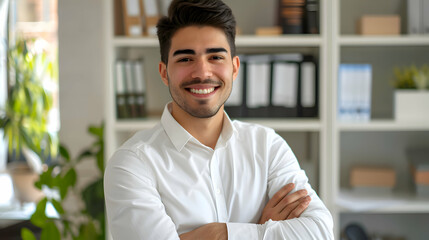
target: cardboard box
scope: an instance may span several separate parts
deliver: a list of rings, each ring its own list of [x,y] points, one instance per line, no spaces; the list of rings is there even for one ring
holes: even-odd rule
[[[396,183],[396,173],[394,169],[390,167],[365,166],[356,166],[351,169],[350,178],[350,185],[353,187],[378,187],[393,188]]]
[[[400,17],[397,15],[366,15],[361,17],[358,23],[358,28],[357,33],[363,35],[400,35]]]
[[[276,26],[272,27],[261,27],[256,29],[255,32],[256,35],[263,36],[281,35],[282,33],[282,28],[279,26]]]

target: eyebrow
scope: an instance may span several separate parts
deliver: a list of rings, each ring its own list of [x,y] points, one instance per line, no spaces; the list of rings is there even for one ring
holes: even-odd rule
[[[183,54],[189,54],[194,55],[196,54],[194,50],[190,49],[179,49],[181,50],[176,50],[173,54],[173,56],[175,56]],[[224,48],[208,48],[207,50],[206,48],[206,53],[216,53],[223,52],[227,53],[228,51]]]

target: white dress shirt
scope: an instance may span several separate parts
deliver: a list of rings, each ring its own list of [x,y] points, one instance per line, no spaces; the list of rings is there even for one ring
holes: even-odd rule
[[[179,235],[209,223],[220,222],[227,224],[228,239],[333,239],[333,224],[331,215],[310,185],[304,171],[300,167],[294,154],[286,142],[271,129],[257,125],[230,120],[225,113],[222,131],[214,150],[202,144],[185,130],[172,116],[167,105],[164,110],[160,123],[152,129],[138,132],[119,148],[108,162],[105,174],[105,193],[108,224],[114,240],[152,239],[156,240],[171,239],[179,239]],[[308,207],[299,218],[282,221],[268,221],[264,224],[257,223],[268,200],[281,188],[288,183],[294,183],[296,187],[294,191],[306,188],[312,200]]]

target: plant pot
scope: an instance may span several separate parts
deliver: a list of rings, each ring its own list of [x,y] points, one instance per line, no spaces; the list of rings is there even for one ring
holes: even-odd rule
[[[396,90],[394,94],[394,117],[396,121],[407,122],[429,122],[429,91],[421,90]]]
[[[39,174],[34,171],[28,164],[24,163],[9,163],[8,166],[8,170],[13,182],[14,194],[15,198],[22,204],[26,202],[37,202],[44,197],[44,193],[40,190],[35,187],[34,184],[39,178]]]

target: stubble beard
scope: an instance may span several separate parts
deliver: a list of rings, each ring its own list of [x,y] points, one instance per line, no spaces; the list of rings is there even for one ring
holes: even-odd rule
[[[226,98],[220,103],[212,107],[208,106],[209,101],[205,99],[197,100],[198,107],[194,108],[187,104],[184,97],[182,97],[180,93],[180,88],[179,90],[175,90],[170,83],[170,78],[167,74],[169,85],[169,91],[171,96],[173,100],[176,104],[178,106],[184,111],[190,115],[196,118],[210,118],[216,115],[229,97],[231,93],[232,87],[230,90]],[[213,82],[214,80],[209,79],[201,81],[202,80],[191,80],[188,84],[193,83],[197,83],[197,81],[200,83]]]

